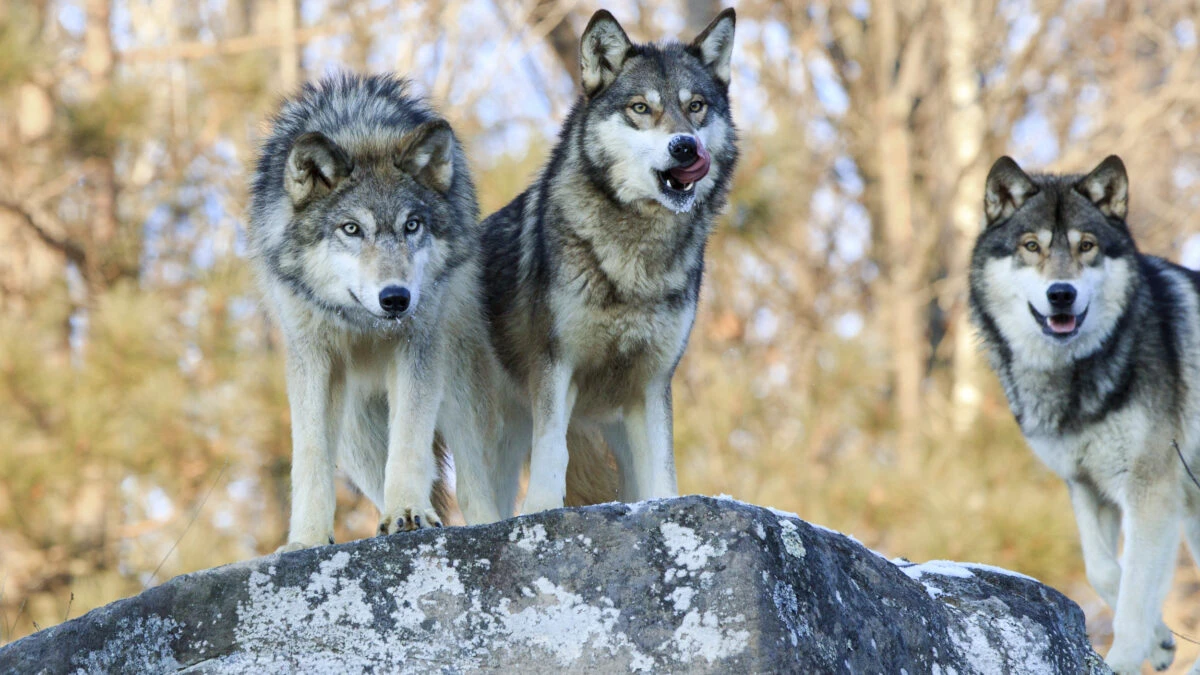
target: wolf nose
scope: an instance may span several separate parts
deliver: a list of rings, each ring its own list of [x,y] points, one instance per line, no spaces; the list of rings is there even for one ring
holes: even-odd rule
[[[1047,298],[1052,307],[1058,309],[1068,309],[1073,305],[1077,295],[1076,290],[1072,285],[1065,283],[1053,283],[1047,290]]]
[[[393,285],[384,288],[379,295],[379,302],[382,309],[390,313],[400,313],[406,311],[409,306],[411,297],[410,292],[407,288]]]
[[[672,158],[681,163],[682,166],[689,166],[696,161],[698,154],[697,143],[695,137],[688,135],[677,135],[671,139],[668,145],[668,151]]]

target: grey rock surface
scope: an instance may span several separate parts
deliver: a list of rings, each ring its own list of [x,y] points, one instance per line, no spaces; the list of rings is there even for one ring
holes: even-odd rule
[[[1082,611],[1062,594],[1029,578],[986,567],[937,562],[920,565],[890,562],[848,537],[777,512],[726,499],[687,497],[630,505],[614,504],[554,511],[480,527],[427,530],[272,556],[183,576],[0,648],[0,672],[376,673],[561,672],[840,673],[1108,673],[1087,642]]]

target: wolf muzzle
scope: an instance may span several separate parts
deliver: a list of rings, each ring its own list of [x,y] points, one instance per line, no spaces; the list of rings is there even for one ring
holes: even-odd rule
[[[408,288],[402,286],[390,285],[381,290],[378,298],[380,306],[384,311],[393,316],[402,314],[408,310],[411,300],[411,294]]]

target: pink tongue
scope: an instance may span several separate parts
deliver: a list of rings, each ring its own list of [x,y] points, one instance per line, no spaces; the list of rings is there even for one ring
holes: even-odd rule
[[[697,159],[690,165],[686,167],[677,167],[668,171],[671,177],[682,183],[693,183],[701,179],[707,174],[711,164],[711,156],[701,141],[697,137]]]
[[[1072,315],[1058,315],[1049,317],[1048,322],[1049,326],[1053,332],[1061,334],[1068,333],[1074,330],[1076,323],[1076,317]]]

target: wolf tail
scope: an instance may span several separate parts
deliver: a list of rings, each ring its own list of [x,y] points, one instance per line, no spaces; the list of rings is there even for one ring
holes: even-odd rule
[[[569,450],[569,459],[566,478],[566,506],[580,506],[610,502],[618,499],[619,473],[615,460],[597,429],[573,425],[568,429],[567,442]]]

